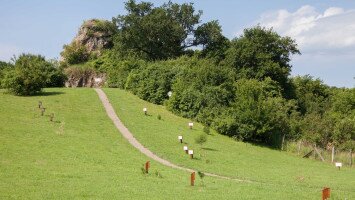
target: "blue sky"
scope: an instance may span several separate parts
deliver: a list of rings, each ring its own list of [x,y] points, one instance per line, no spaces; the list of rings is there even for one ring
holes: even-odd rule
[[[316,0],[312,1],[278,0],[262,1],[250,0],[246,1],[218,0],[178,1],[172,2],[194,2],[196,10],[203,10],[202,22],[217,19],[221,25],[225,36],[233,38],[241,34],[243,29],[258,24],[268,27],[273,27],[280,35],[293,37],[299,45],[302,55],[293,57],[293,63],[292,76],[309,74],[323,80],[327,85],[342,87],[355,87],[355,1],[345,0]],[[32,0],[0,0],[0,60],[8,61],[13,55],[17,55],[23,52],[28,53],[42,54],[48,58],[58,58],[63,45],[69,43],[77,33],[79,27],[84,20],[94,18],[109,19],[120,14],[124,14],[124,1],[116,0],[107,0],[103,1],[95,0],[64,0],[58,1]],[[159,5],[166,1],[159,0],[150,2]]]

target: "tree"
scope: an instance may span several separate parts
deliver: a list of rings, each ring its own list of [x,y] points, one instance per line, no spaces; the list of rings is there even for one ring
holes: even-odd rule
[[[213,120],[225,106],[228,106],[234,97],[234,88],[233,90],[234,75],[233,71],[227,67],[220,67],[215,65],[208,59],[201,59],[191,58],[180,71],[175,80],[172,87],[173,94],[167,103],[167,108],[173,112],[181,116],[191,118],[195,118],[200,122],[209,125]]]
[[[291,81],[295,97],[298,103],[299,110],[303,114],[315,112],[321,114],[325,112],[328,107],[330,107],[329,103],[329,99],[330,95],[329,87],[323,83],[320,79],[314,79],[312,76],[306,75],[304,76],[297,76],[291,79]]]
[[[219,25],[218,21],[214,20],[213,21],[205,23],[198,27],[197,28],[194,33],[196,38],[195,42],[196,44],[200,44],[203,46],[203,50],[201,51],[201,55],[204,57],[215,59],[217,63],[218,63],[225,58],[225,52],[228,48],[230,44],[229,40],[221,34],[222,30],[220,25]]]
[[[50,72],[53,67],[51,63],[46,61],[45,58],[39,55],[21,54],[15,61],[14,69],[6,72],[4,77],[2,81],[2,84],[4,88],[8,89],[8,91],[16,95],[32,95],[37,93],[41,91],[46,85],[50,80]]]
[[[282,88],[284,90],[288,87],[288,77],[291,71],[290,58],[291,54],[300,54],[300,53],[294,40],[289,37],[282,37],[271,29],[268,29],[258,26],[249,29],[245,29],[243,35],[232,40],[231,47],[227,50],[224,64],[234,67],[236,69],[239,78],[255,79],[262,80],[266,77],[269,77],[273,80],[278,82]],[[286,93],[290,91],[284,91]]]
[[[222,37],[220,27],[216,21],[200,26],[196,26],[200,21],[201,11],[195,11],[192,3],[188,3],[178,4],[169,2],[159,7],[154,7],[152,3],[146,2],[137,3],[133,0],[130,0],[124,4],[127,11],[127,15],[120,15],[112,19],[118,28],[118,32],[115,38],[115,48],[119,51],[124,51],[130,53],[134,52],[135,55],[148,60],[156,60],[174,58],[184,54],[185,50],[190,47],[200,45],[211,48]]]
[[[221,115],[217,116],[212,125],[219,133],[234,137],[235,138],[240,140],[258,142],[268,144],[277,147],[279,147],[282,135],[288,136],[291,128],[289,120],[294,107],[293,103],[281,97],[281,90],[277,83],[269,78],[263,81],[259,81],[255,79],[242,79],[236,82],[235,87],[236,89],[234,102],[221,113]]]
[[[0,61],[0,88],[2,88],[1,81],[3,79],[6,72],[7,71],[12,69],[13,65],[11,63]]]

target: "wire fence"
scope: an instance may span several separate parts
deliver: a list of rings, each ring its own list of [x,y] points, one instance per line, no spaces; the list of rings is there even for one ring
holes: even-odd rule
[[[340,162],[344,166],[350,167],[354,167],[354,163],[355,159],[354,152],[351,150],[345,151],[347,150],[341,150],[336,148],[332,146],[330,146],[326,148],[321,148],[309,143],[301,141],[297,142],[291,142],[287,143],[285,150],[293,153],[296,154],[301,157],[313,159],[318,160],[325,162],[332,163]]]

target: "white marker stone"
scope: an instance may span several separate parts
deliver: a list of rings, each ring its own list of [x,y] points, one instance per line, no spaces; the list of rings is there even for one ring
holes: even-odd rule
[[[187,124],[189,125],[188,126],[191,128],[193,127],[193,123],[191,122]]]
[[[169,91],[167,95],[170,97],[172,96],[172,91]]]
[[[147,108],[143,108],[143,111],[146,112],[147,112]]]
[[[193,153],[193,150],[188,150],[188,154],[191,155],[193,155],[194,151]]]
[[[189,149],[187,148],[189,147],[185,146],[183,147],[184,151],[187,151]]]
[[[342,163],[338,162],[336,162],[335,165],[337,167],[342,167]]]

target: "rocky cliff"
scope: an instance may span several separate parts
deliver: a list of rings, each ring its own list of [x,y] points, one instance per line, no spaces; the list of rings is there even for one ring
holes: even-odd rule
[[[91,53],[100,54],[102,49],[109,48],[113,45],[112,42],[112,38],[114,34],[116,29],[113,23],[106,20],[93,19],[85,21],[79,29],[78,33],[74,39],[73,38],[73,43],[75,43],[79,45],[85,46],[88,53]]]

